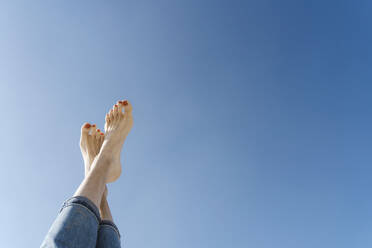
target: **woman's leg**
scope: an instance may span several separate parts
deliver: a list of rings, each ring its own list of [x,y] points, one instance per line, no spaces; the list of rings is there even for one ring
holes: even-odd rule
[[[98,199],[104,187],[105,179],[105,167],[109,163],[104,156],[97,157],[95,164],[95,170],[88,174],[87,171],[95,158],[103,141],[103,136],[97,136],[98,133],[94,126],[87,123],[82,128],[80,145],[84,160],[86,171],[86,175],[77,192],[74,196],[65,202],[59,214],[50,229],[41,247],[74,247],[78,248],[82,247],[95,247],[96,243],[99,224],[101,221],[97,206],[99,203]],[[96,142],[96,135],[102,143]]]
[[[94,248],[96,245],[97,233],[100,221],[99,213],[94,203],[87,198],[83,197],[73,197],[65,202],[56,219],[49,230],[41,246],[43,248],[63,248],[67,247],[72,248]]]
[[[107,187],[106,190],[101,201],[100,212],[102,221],[101,222],[99,226],[98,232],[97,243],[96,248],[119,248],[121,247],[120,238],[120,233],[116,225],[114,224],[110,209],[107,200]]]
[[[100,212],[102,220],[99,226],[98,232],[97,243],[96,248],[121,248],[120,237],[120,233],[116,225],[114,224],[112,216],[107,200],[107,187],[106,187],[101,201],[100,208]],[[133,125],[133,121],[131,113],[132,107],[129,103],[125,101],[123,102],[118,102],[118,108],[114,108],[106,118],[105,130],[110,130],[116,126],[118,121],[114,118],[122,115],[121,104],[125,109],[125,114],[121,116],[124,118],[119,118],[123,123],[123,132],[127,134]],[[115,110],[117,114],[115,116]]]
[[[106,183],[114,181],[119,177],[121,172],[120,157],[120,152],[125,139],[133,124],[131,112],[132,106],[125,101],[117,104],[106,117],[106,126],[105,124],[106,136],[104,139],[93,139],[98,143],[103,140],[102,148],[96,149],[98,153],[94,159],[88,151],[85,158],[82,150],[85,164],[87,169],[87,159],[92,161],[90,170],[88,172],[72,198],[65,202],[57,218],[50,229],[41,247],[52,247],[87,248],[96,246],[98,228],[101,221],[97,206],[100,206]],[[97,134],[87,130],[92,127],[88,123],[82,127],[81,145],[85,142],[88,144],[85,148],[88,150],[93,151],[89,146],[88,137],[93,137],[97,138]],[[124,107],[125,113],[121,112]]]

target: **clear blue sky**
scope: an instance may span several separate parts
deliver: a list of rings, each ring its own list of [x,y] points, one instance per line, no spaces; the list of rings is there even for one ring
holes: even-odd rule
[[[123,236],[123,246],[131,248],[207,248],[248,248],[315,248],[363,248],[372,246],[372,161],[371,60],[372,56],[371,5],[368,1],[215,1],[162,1],[15,1],[0,2],[0,45],[1,175],[0,234],[2,247],[38,247],[56,216],[63,201],[72,195],[83,177],[83,165],[78,144],[81,124],[87,121],[103,127],[105,114],[116,100],[129,99],[134,107],[135,124],[126,142],[122,157],[124,172],[121,178],[109,187],[109,200],[115,220]]]

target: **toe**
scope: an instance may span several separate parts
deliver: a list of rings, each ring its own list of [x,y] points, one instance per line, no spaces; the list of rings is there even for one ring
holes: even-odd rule
[[[97,129],[95,135],[95,141],[98,147],[100,145],[101,133],[100,129]]]
[[[94,123],[91,127],[90,132],[90,134],[94,136],[95,133],[97,128],[95,124]]]
[[[117,104],[116,103],[113,107],[113,111],[114,117],[117,117],[119,113],[119,105]]]
[[[81,132],[80,145],[82,148],[85,147],[88,141],[88,138],[91,127],[91,124],[89,123],[84,123],[81,128]]]
[[[100,132],[97,138],[99,146],[100,148],[104,140],[104,133],[102,132]]]
[[[119,110],[119,114],[122,115],[124,114],[124,109],[125,105],[124,107],[124,101],[120,101],[118,102]]]
[[[114,111],[112,108],[109,113],[109,118],[111,123],[114,119]]]
[[[104,129],[107,133],[108,128],[111,123],[111,120],[109,112],[107,115],[106,113],[105,122]]]
[[[124,112],[127,113],[131,113],[132,111],[132,107],[131,103],[127,100],[123,100],[125,101],[122,101],[122,104],[124,108]]]
[[[91,127],[91,124],[89,123],[84,123],[81,128],[81,133],[85,135],[86,134],[88,134]]]
[[[95,138],[98,140],[99,140],[101,135],[99,134],[101,134],[101,130],[99,129],[97,129],[95,134]]]
[[[92,151],[95,155],[98,151],[97,150],[98,143],[98,140],[97,140],[99,136],[100,130],[101,129],[94,128],[96,129],[92,130],[91,137],[91,145]]]

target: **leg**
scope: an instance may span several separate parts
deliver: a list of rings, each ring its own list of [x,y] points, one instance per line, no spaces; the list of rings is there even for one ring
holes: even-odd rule
[[[105,189],[106,181],[108,174],[108,168],[112,161],[112,158],[103,153],[102,155],[101,152],[93,162],[91,170],[80,185],[74,195],[75,196],[82,196],[87,198],[91,200],[96,206],[100,206],[102,196]]]
[[[106,185],[106,187],[104,193],[102,197],[100,208],[100,215],[102,220],[107,220],[113,222],[112,214],[111,213],[107,200],[108,190]]]
[[[105,128],[107,136],[102,139],[99,133],[90,134],[87,130],[91,128],[90,124],[85,125],[82,130],[81,146],[86,169],[86,176],[75,193],[73,198],[66,201],[56,220],[53,224],[44,241],[41,247],[47,248],[51,247],[56,248],[63,247],[76,248],[85,247],[83,248],[95,247],[97,239],[98,228],[99,224],[105,229],[108,225],[101,221],[97,206],[100,206],[106,183],[115,181],[119,177],[121,172],[120,153],[123,143],[133,124],[133,121],[131,113],[132,107],[127,101],[120,101],[106,117],[106,123]],[[88,140],[92,140],[96,142],[96,146],[92,145]],[[99,153],[94,157],[93,147]],[[90,166],[89,171],[87,171],[87,166]]]
[[[107,187],[106,190],[101,201],[100,211],[102,220],[99,226],[98,232],[97,243],[96,248],[119,248],[121,247],[120,240],[120,234],[118,229],[114,223],[112,217],[110,209],[107,200]]]
[[[106,188],[101,201],[100,210],[102,220],[99,226],[97,242],[97,248],[121,248],[120,239],[120,234],[118,229],[114,223],[109,206],[107,200],[107,186]],[[118,125],[121,121],[122,128],[121,129],[124,137],[126,136],[132,125],[133,121],[131,115],[131,107],[128,103],[124,101],[125,102],[119,102],[114,107],[106,117],[106,122],[105,126],[106,134],[108,134],[110,130],[114,130]],[[118,175],[119,170],[119,176],[121,171],[120,160],[121,159],[117,159],[116,165],[118,169],[114,170],[116,171],[111,178],[111,180],[115,180]],[[119,158],[120,150],[116,150],[116,157]],[[122,113],[122,108],[126,109],[125,110],[125,114]],[[123,143],[124,139],[123,139],[120,146],[121,147]]]
[[[40,248],[63,248],[67,247],[72,248],[92,248],[96,247],[97,236],[100,220],[99,211],[90,200],[84,197],[73,197],[65,202],[56,219],[52,225],[43,242]]]
[[[101,221],[97,204],[89,200],[95,198],[87,194],[88,198],[83,195],[76,195],[65,202],[58,216],[49,231],[41,247],[48,248],[52,248],[66,247],[73,248],[83,248],[96,247],[97,235],[99,224]],[[91,162],[97,154],[103,141],[103,134],[96,130],[94,125],[92,126],[88,123],[82,126],[82,133],[80,145],[83,155],[86,172],[86,176],[82,183],[82,186],[87,180],[87,178],[96,178],[97,176],[93,172],[91,176],[87,174]]]

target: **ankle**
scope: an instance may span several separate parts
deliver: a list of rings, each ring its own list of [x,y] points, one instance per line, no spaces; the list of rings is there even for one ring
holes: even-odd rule
[[[109,153],[102,150],[101,151],[98,155],[97,155],[92,164],[92,168],[94,164],[94,167],[103,167],[107,168],[107,166],[108,166],[112,163],[113,159],[113,158],[112,154]]]

